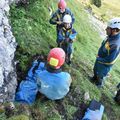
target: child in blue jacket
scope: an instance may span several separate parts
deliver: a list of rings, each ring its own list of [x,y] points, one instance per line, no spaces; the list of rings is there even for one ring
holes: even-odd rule
[[[66,55],[66,61],[69,65],[71,62],[71,56],[73,52],[73,43],[76,37],[77,33],[73,27],[72,29],[71,21],[72,23],[72,19],[70,15],[65,15],[63,19],[63,26],[60,30],[58,34],[57,42],[59,47],[60,47],[65,51]]]

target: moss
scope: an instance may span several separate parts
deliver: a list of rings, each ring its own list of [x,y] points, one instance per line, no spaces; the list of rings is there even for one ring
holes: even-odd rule
[[[0,113],[0,120],[7,120],[6,115],[5,117],[5,113]],[[2,110],[2,112],[3,112],[3,111]]]
[[[25,115],[17,115],[19,116],[14,116],[8,119],[9,120],[29,120],[29,117]]]

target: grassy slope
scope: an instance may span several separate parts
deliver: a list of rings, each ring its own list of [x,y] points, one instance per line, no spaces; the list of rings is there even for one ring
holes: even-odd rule
[[[118,0],[112,0],[114,1],[108,0],[101,0],[102,2],[102,6],[99,8],[98,8],[94,5],[90,5],[92,8],[93,13],[94,13],[99,17],[106,21],[107,20],[108,20],[114,17],[120,17],[120,11],[119,13],[120,9],[120,6],[119,8],[120,4],[120,1]],[[84,0],[82,2],[86,3],[86,5],[89,5],[89,0],[84,1]],[[80,1],[81,3],[81,0],[79,0]]]
[[[92,29],[92,25],[90,25],[87,14],[86,14],[78,1],[73,0],[69,0],[68,6],[73,12],[76,18],[76,21],[74,26],[78,33],[77,39],[74,45],[75,50],[74,55],[72,67],[65,66],[65,70],[70,72],[73,80],[71,90],[69,94],[59,103],[53,101],[49,101],[45,102],[40,99],[38,99],[36,103],[30,109],[34,114],[30,114],[30,118],[34,120],[39,120],[43,118],[46,120],[62,120],[64,117],[68,120],[72,120],[77,117],[75,117],[75,113],[79,111],[80,104],[85,100],[83,94],[88,91],[89,91],[91,99],[95,98],[96,100],[100,100],[105,106],[104,120],[119,120],[120,116],[119,112],[119,108],[112,99],[116,84],[119,82],[120,64],[119,60],[114,67],[111,73],[112,77],[107,80],[104,88],[100,90],[95,86],[89,82],[89,76],[92,76],[92,70],[97,52],[99,45],[100,47],[101,40],[97,32]],[[28,68],[28,63],[33,55],[38,53],[42,53],[47,54],[51,47],[52,46],[56,46],[55,40],[56,38],[55,26],[50,25],[48,21],[50,17],[49,15],[48,8],[50,5],[55,11],[56,7],[56,0],[30,0],[30,4],[25,10],[22,6],[21,8],[16,8],[12,7],[11,14],[11,18],[13,30],[14,34],[19,45],[19,48],[16,54],[16,58],[20,60],[20,67],[22,71],[26,71],[26,68]],[[4,113],[0,115],[2,120],[5,119]],[[61,113],[60,107],[63,111]],[[20,120],[17,117],[16,120]]]
[[[94,12],[99,15],[102,16],[103,16],[104,19],[107,20],[114,17],[118,17],[119,16],[120,18],[120,11],[119,13],[120,9],[120,6],[119,8],[120,4],[120,1],[118,0],[110,1],[112,0],[102,0],[102,5],[99,10],[97,7],[93,6],[92,5],[93,11]]]

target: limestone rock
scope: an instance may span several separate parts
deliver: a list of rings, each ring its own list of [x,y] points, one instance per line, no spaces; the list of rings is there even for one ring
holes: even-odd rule
[[[15,54],[17,43],[16,45],[15,39],[12,33],[10,23],[9,25],[8,14],[10,9],[9,4],[14,1],[12,0],[0,0],[0,102],[4,102],[13,101],[14,99],[15,92],[17,84],[17,79],[15,67],[14,58],[14,52]]]

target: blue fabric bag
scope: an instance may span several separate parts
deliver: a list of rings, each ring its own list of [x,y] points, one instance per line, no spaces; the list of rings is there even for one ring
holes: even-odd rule
[[[85,115],[82,120],[102,120],[102,116],[104,111],[104,107],[101,103],[94,100],[93,100],[90,105],[86,112],[85,111]]]

